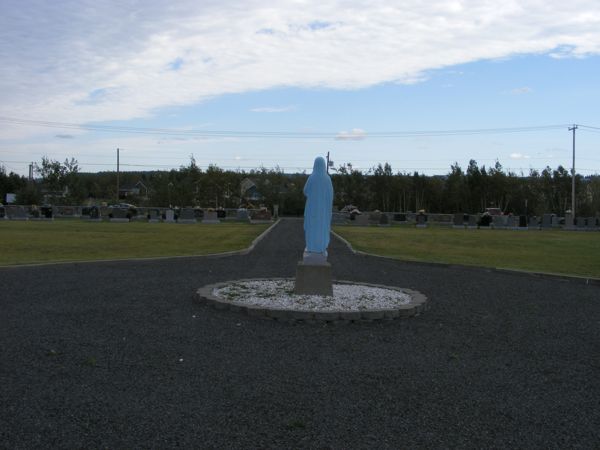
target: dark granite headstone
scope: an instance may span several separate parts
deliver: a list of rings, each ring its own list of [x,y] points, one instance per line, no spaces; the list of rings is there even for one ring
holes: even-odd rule
[[[596,226],[596,221],[597,221],[596,217],[588,217],[586,221],[586,227],[589,229],[595,229],[597,225]]]
[[[520,215],[519,218],[519,225],[518,223],[519,228],[527,228],[528,226],[527,220],[527,216],[523,215]]]
[[[40,209],[40,216],[45,219],[52,219],[53,217],[53,210],[52,206],[42,206]]]
[[[400,213],[396,213],[395,215],[394,213],[393,220],[396,221],[401,222],[405,222],[407,221],[407,217],[406,214]]]
[[[89,216],[90,220],[101,220],[101,209],[96,206],[92,206],[89,210]]]

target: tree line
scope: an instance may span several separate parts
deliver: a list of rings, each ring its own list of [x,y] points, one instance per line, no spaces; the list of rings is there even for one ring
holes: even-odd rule
[[[119,186],[124,187],[138,186],[140,192],[124,192],[117,198],[117,172],[82,173],[75,158],[59,162],[45,157],[35,168],[36,177],[33,182],[0,166],[0,192],[4,201],[6,193],[16,193],[18,204],[39,204],[47,203],[68,205],[125,202],[143,206],[190,206],[236,208],[240,206],[271,206],[278,204],[281,214],[302,215],[304,206],[303,187],[307,177],[306,173],[287,174],[278,168],[243,171],[224,170],[213,164],[202,170],[191,157],[189,165],[168,171],[125,172],[119,173]],[[348,162],[330,170],[335,193],[334,206],[339,209],[347,205],[353,205],[361,210],[402,211],[424,211],[440,213],[479,213],[490,207],[500,208],[504,213],[537,215],[552,213],[563,215],[571,206],[571,173],[561,165],[554,169],[547,167],[540,171],[532,169],[527,175],[504,170],[499,161],[490,167],[480,166],[472,159],[464,170],[458,163],[452,164],[447,175],[431,176],[418,173],[395,172],[388,163],[378,165],[367,171],[361,171]],[[585,176],[575,175],[577,215],[589,216],[600,214],[600,175]]]

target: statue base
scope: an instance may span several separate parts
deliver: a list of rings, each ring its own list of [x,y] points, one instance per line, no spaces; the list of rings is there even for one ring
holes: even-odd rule
[[[303,255],[303,260],[304,264],[311,265],[328,265],[327,260],[328,254],[326,250],[322,253],[310,252],[305,249]]]
[[[313,264],[302,261],[298,262],[297,268],[294,293],[298,295],[308,295],[333,296],[331,265],[326,260],[325,255],[325,263]]]

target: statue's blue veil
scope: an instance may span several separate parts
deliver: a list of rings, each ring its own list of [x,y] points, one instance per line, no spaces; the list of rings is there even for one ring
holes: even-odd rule
[[[317,157],[314,162],[313,171],[309,177],[304,187],[304,193],[307,198],[304,215],[304,227],[306,242],[306,250],[310,252],[322,253],[326,251],[329,243],[332,206],[333,198],[333,189],[330,177],[327,172],[325,159],[321,157]]]

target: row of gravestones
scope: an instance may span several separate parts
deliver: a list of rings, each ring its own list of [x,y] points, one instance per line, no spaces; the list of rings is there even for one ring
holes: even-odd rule
[[[149,222],[154,223],[163,221],[169,223],[197,223],[199,218],[204,223],[220,223],[218,211],[210,211],[202,212],[202,210],[191,208],[184,208],[178,211],[178,215],[173,209],[168,209],[163,212],[157,208],[149,208],[147,211],[147,218]],[[19,220],[41,219],[52,220],[54,216],[52,207],[44,207],[32,210],[19,205],[17,206],[6,206],[0,207],[0,219]],[[235,220],[245,222],[252,220],[257,221],[269,221],[272,219],[270,211],[266,210],[250,211],[246,209],[237,209]],[[106,214],[106,210],[103,215],[102,208],[96,207],[82,208],[80,217],[87,220],[101,221]],[[109,220],[112,222],[129,222],[131,218],[131,212],[126,208],[111,208]]]
[[[382,226],[389,225],[391,221],[402,223],[415,223],[417,227],[425,227],[430,223],[434,222],[441,225],[451,225],[455,228],[476,228],[481,227],[499,229],[547,229],[563,227],[564,219],[554,214],[545,214],[540,217],[534,217],[507,215],[490,216],[489,223],[481,222],[481,214],[475,215],[457,213],[452,216],[439,214],[435,215],[408,213],[382,213],[377,211],[350,216],[346,213],[336,212],[332,213],[332,224],[346,224],[350,223],[359,226],[378,225]],[[593,217],[577,217],[575,223],[575,229],[581,229],[594,230],[600,227],[600,219]]]

